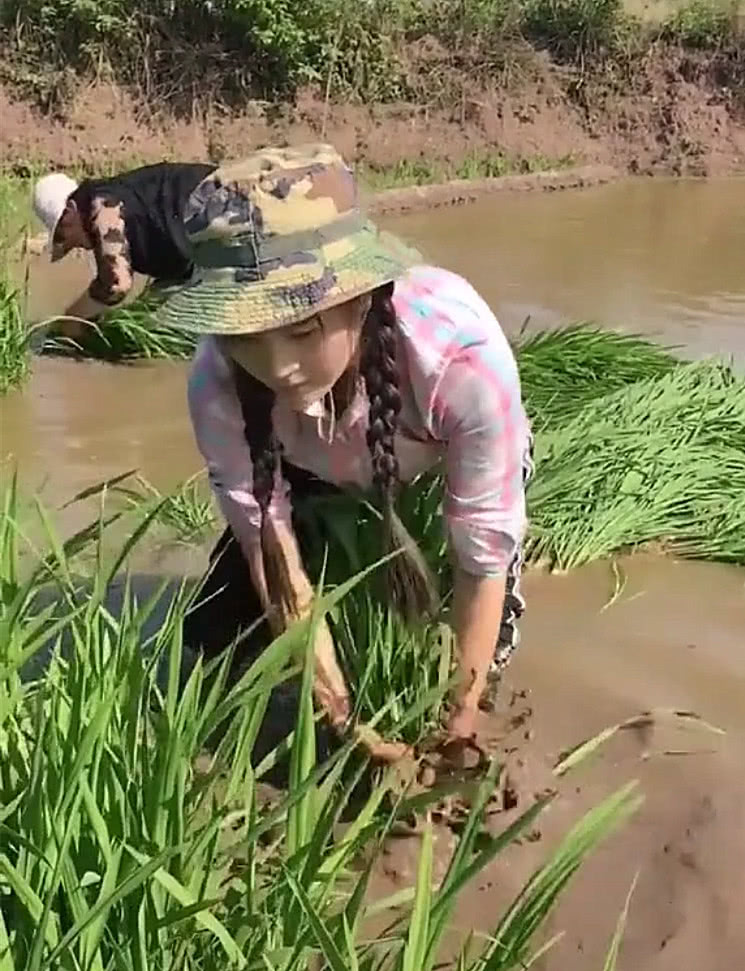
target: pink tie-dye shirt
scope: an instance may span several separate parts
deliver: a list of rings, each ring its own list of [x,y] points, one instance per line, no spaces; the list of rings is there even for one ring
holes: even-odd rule
[[[471,575],[504,575],[523,537],[526,521],[523,476],[531,434],[521,399],[519,378],[513,353],[493,313],[467,281],[447,270],[419,265],[397,282],[393,298],[399,325],[398,366],[403,405],[395,446],[402,480],[406,482],[443,460],[446,486],[442,510],[456,563]],[[228,361],[214,338],[204,338],[197,349],[188,386],[189,406],[197,442],[208,468],[211,484],[230,527],[246,553],[259,542],[260,511],[252,493],[252,467],[242,415]],[[366,441],[369,408],[362,384],[350,405],[335,423],[328,414],[296,413],[277,403],[272,418],[287,460],[332,484],[371,487],[371,466]],[[278,477],[268,513],[289,523],[291,506],[288,486]]]

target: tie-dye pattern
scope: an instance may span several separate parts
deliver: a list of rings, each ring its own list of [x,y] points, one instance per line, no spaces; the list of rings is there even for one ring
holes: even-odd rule
[[[407,481],[444,459],[446,484],[443,510],[456,559],[463,569],[475,575],[504,575],[523,537],[526,522],[523,471],[531,434],[522,404],[516,362],[506,339],[489,307],[463,278],[436,267],[415,267],[396,283],[394,302],[399,322],[399,373],[403,401],[402,428],[395,441],[403,481]],[[206,461],[212,485],[227,521],[245,550],[258,543],[259,511],[251,491],[252,475],[250,456],[243,434],[243,421],[229,366],[214,338],[206,337],[199,344],[189,382],[189,406],[198,445]],[[324,436],[330,425],[324,420],[322,431],[317,417],[275,406],[273,420],[287,460],[336,485],[371,486],[370,461],[366,443],[367,405],[363,387],[337,423],[330,443]],[[286,485],[278,480],[269,514],[290,522],[290,500]]]

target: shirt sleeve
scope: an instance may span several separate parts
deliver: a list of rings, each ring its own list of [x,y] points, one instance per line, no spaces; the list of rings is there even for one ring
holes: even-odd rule
[[[91,284],[88,291],[90,298],[106,306],[113,306],[119,304],[131,290],[133,283],[133,276],[122,203],[112,196],[100,195],[93,198],[91,207],[90,230],[93,249],[98,274]]]
[[[444,368],[432,400],[432,432],[446,447],[446,482],[444,510],[450,540],[457,562],[465,572],[478,576],[499,576],[505,574],[523,537],[526,520],[523,468],[529,437],[529,431],[522,403],[517,369],[508,347],[497,347],[485,338],[459,350]]]
[[[206,463],[211,487],[234,535],[247,555],[260,543],[261,513],[253,492],[253,477],[250,451],[244,435],[244,422],[229,363],[213,338],[206,338],[198,345],[188,383],[188,404],[197,445]],[[288,486],[278,471],[268,513],[274,520],[291,526],[291,507]]]

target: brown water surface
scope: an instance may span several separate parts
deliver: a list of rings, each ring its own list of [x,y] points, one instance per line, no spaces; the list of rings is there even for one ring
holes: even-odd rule
[[[509,194],[488,197],[472,206],[439,210],[388,221],[389,228],[416,242],[428,259],[466,275],[490,302],[507,331],[518,329],[528,315],[535,326],[555,325],[571,319],[592,319],[610,326],[643,333],[685,347],[692,354],[734,354],[745,362],[745,221],[741,217],[745,204],[745,179],[714,180],[646,180],[624,181],[576,192]]]

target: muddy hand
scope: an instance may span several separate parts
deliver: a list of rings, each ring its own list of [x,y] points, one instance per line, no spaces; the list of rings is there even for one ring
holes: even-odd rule
[[[413,759],[414,755],[413,749],[404,743],[385,740],[374,728],[360,723],[353,728],[353,736],[373,760],[384,763],[391,764],[407,759]]]
[[[487,766],[490,761],[489,753],[480,743],[477,736],[475,715],[468,710],[456,708],[451,715],[444,729],[431,736],[422,743],[420,750],[426,761],[437,768],[446,769],[474,769]]]

